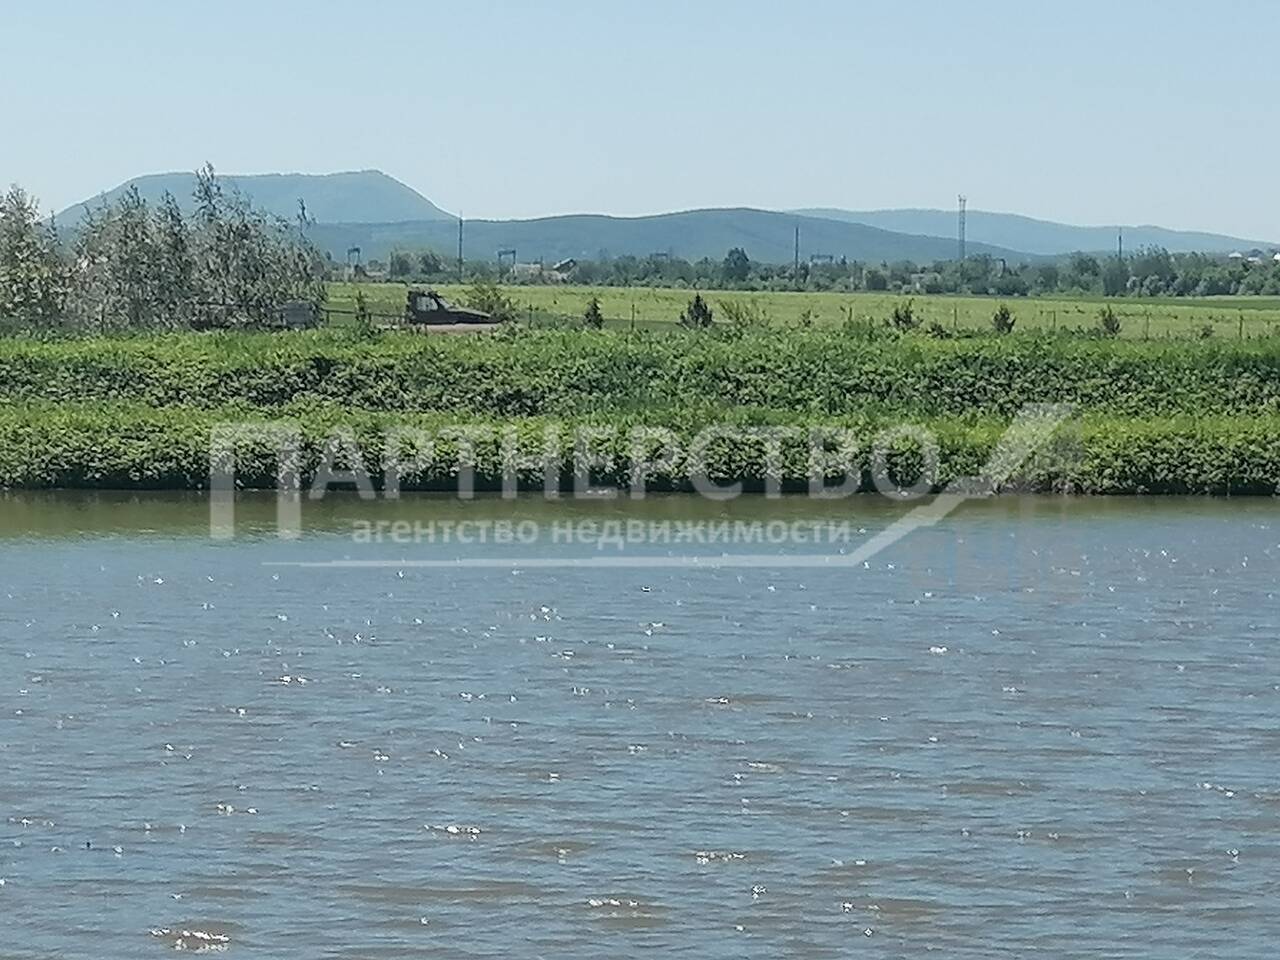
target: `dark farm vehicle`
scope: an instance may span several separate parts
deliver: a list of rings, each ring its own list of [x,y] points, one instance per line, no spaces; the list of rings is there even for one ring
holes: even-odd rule
[[[412,288],[407,291],[405,315],[405,320],[408,324],[421,325],[493,324],[498,322],[489,314],[481,311],[454,305],[433,290]]]

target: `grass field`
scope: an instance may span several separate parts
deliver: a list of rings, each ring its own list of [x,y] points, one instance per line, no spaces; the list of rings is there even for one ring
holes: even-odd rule
[[[1214,337],[1270,337],[1280,332],[1280,298],[1242,297],[1195,299],[1009,298],[930,295],[904,296],[895,294],[708,291],[703,294],[715,311],[725,301],[756,302],[774,325],[799,325],[806,310],[815,324],[837,324],[850,318],[884,320],[896,305],[909,298],[925,326],[936,323],[948,328],[989,329],[992,313],[1000,303],[1008,303],[1018,321],[1016,330],[1030,332],[1094,327],[1100,306],[1108,303],[1123,322],[1122,336],[1129,338],[1196,337],[1209,327]],[[590,297],[597,296],[609,326],[661,327],[675,321],[694,293],[693,289],[562,286],[511,286],[503,289],[536,322],[558,317],[580,318]],[[372,313],[399,316],[404,309],[405,285],[396,283],[361,284]],[[352,310],[357,284],[334,283],[329,286],[329,306],[336,311]],[[463,300],[466,286],[442,285],[436,288],[449,299]]]

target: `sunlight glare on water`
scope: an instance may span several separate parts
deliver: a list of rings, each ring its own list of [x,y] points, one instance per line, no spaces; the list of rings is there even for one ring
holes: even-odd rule
[[[1002,500],[971,505],[856,569],[787,566],[780,546],[777,566],[503,567],[345,569],[263,565],[353,556],[341,506],[296,544],[259,534],[212,544],[199,500],[144,498],[125,502],[54,496],[6,501],[0,549],[0,951],[5,958],[163,956],[176,948],[275,958],[465,956],[591,957],[648,953],[705,957],[988,956],[1262,957],[1280,937],[1280,808],[1276,582],[1280,538],[1273,502]],[[875,532],[896,515],[871,498],[823,507],[760,500],[729,506],[684,500],[588,508],[657,516],[733,510],[765,517],[823,509]],[[417,511],[492,510],[545,522],[570,506],[423,502]],[[449,559],[460,549],[437,543],[378,555]]]

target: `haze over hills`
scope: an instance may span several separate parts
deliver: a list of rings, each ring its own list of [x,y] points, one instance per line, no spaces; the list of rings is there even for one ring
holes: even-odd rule
[[[465,222],[465,249],[468,259],[495,259],[497,250],[516,249],[519,260],[554,262],[568,257],[593,259],[603,256],[645,256],[657,252],[692,260],[707,257],[719,259],[732,247],[742,247],[754,261],[788,263],[794,256],[795,229],[799,225],[802,260],[818,254],[864,261],[901,260],[928,262],[955,256],[954,239],[906,235],[860,224],[747,208],[721,208],[627,218],[598,215],[573,215],[524,220],[469,220]],[[430,248],[453,256],[457,247],[456,221],[417,221],[391,224],[317,224],[311,231],[312,239],[339,258],[351,246],[360,246],[364,256],[381,258],[394,249]],[[971,251],[1010,259],[1026,259],[1023,253],[974,243]]]
[[[308,215],[321,222],[380,223],[414,220],[451,220],[452,216],[439,208],[409,186],[378,170],[363,170],[318,175],[296,174],[217,175],[225,190],[233,187],[263,210],[291,220],[298,213],[298,199],[305,199]],[[137,177],[93,198],[71,206],[57,215],[59,223],[72,225],[79,220],[85,207],[95,205],[101,200],[112,202],[131,186],[137,186],[140,194],[148,203],[158,202],[166,191],[172,193],[186,212],[191,210],[195,176],[190,172],[170,172]]]
[[[1162,247],[1171,252],[1227,253],[1275,247],[1275,242],[1252,240],[1211,233],[1175,230],[1149,225],[1076,226],[1014,214],[969,210],[967,214],[966,233],[968,240],[997,245],[1044,256],[1053,256],[1078,251],[1099,252],[1116,250],[1118,233],[1122,228],[1126,250],[1135,250],[1141,247]],[[870,225],[892,231],[939,236],[956,236],[958,212],[933,209],[897,209],[854,211],[826,208],[810,208],[793,211],[799,214]]]
[[[516,249],[519,260],[526,261],[663,253],[688,259],[721,258],[731,247],[742,247],[753,260],[785,264],[794,257],[795,228],[799,227],[801,259],[819,255],[871,262],[909,260],[922,264],[955,257],[956,212],[916,209],[859,212],[821,208],[784,212],[745,208],[715,208],[633,217],[581,214],[522,220],[473,220],[465,223],[465,254],[468,259],[493,260],[499,250]],[[352,247],[360,247],[365,259],[384,258],[392,249],[432,249],[452,257],[457,249],[457,220],[414,189],[376,169],[319,175],[301,174],[218,175],[220,180],[266,211],[291,219],[301,197],[316,224],[310,236],[338,260]],[[1078,250],[1105,252],[1115,248],[1117,227],[1080,227],[1011,214],[969,211],[967,251],[1001,257],[1011,262],[1063,255]],[[1126,249],[1157,245],[1176,252],[1225,253],[1272,245],[1223,235],[1145,227],[1124,227]],[[80,219],[85,206],[115,199],[132,184],[144,198],[155,203],[168,190],[190,211],[193,173],[164,173],[138,177],[59,213],[59,223],[70,227]]]

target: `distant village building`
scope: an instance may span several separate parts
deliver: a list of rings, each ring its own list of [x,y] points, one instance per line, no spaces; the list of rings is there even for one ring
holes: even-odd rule
[[[553,283],[562,283],[568,281],[577,264],[575,259],[570,258],[559,261],[548,269],[542,262],[526,263],[513,263],[511,270],[511,276],[513,280],[526,282],[535,281]]]
[[[935,271],[927,271],[912,274],[910,278],[910,286],[911,292],[923,294],[932,293],[939,293],[943,291],[943,282],[941,274]]]

